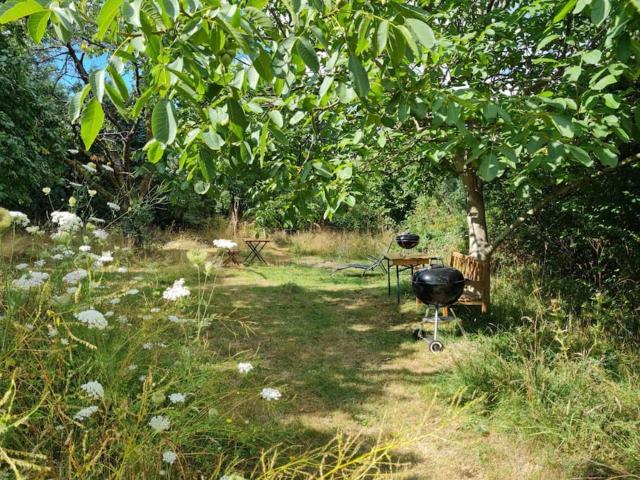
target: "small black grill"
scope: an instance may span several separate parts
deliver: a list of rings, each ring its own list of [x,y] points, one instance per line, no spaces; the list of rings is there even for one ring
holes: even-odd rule
[[[419,328],[413,331],[413,335],[416,340],[427,340],[431,352],[440,352],[443,348],[443,344],[438,339],[438,323],[450,321],[453,317],[439,315],[439,309],[454,304],[462,295],[466,279],[458,269],[437,265],[417,271],[412,278],[412,288],[417,298],[428,306]],[[424,323],[434,323],[433,337],[427,337],[422,327]],[[430,317],[429,312],[432,307],[435,311],[434,315]]]
[[[453,268],[441,266],[432,266],[432,267],[420,270],[415,273],[412,280],[412,284],[413,290],[417,298],[421,300],[424,304],[431,305],[438,307],[448,306],[456,302],[462,294],[465,282],[465,278],[461,272]]]
[[[412,233],[406,232],[400,234],[396,236],[396,241],[399,246],[404,249],[411,249],[417,246],[420,240],[419,236]]]

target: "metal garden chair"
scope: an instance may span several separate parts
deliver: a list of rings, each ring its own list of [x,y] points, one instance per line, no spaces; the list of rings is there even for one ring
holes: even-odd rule
[[[368,272],[373,271],[378,268],[381,268],[384,273],[387,274],[387,269],[385,265],[386,258],[385,255],[388,254],[393,242],[393,238],[389,243],[385,251],[385,254],[379,258],[370,255],[366,256],[373,262],[368,264],[364,263],[352,263],[339,266],[332,272],[332,275],[340,271],[348,269],[353,269],[362,270],[362,277]]]

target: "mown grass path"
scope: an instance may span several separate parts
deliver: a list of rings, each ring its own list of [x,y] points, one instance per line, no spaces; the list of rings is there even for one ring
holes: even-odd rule
[[[546,465],[543,453],[523,444],[506,432],[493,431],[490,424],[464,409],[451,405],[450,394],[443,393],[446,374],[456,363],[473,354],[473,340],[454,327],[445,333],[446,349],[440,354],[429,353],[425,344],[412,341],[411,331],[421,314],[408,295],[399,309],[392,297],[387,297],[386,280],[382,273],[363,277],[356,273],[331,275],[331,263],[313,258],[294,259],[281,250],[276,255],[270,254],[271,265],[220,269],[215,282],[214,304],[219,321],[211,325],[207,334],[211,346],[224,354],[253,357],[269,375],[269,381],[285,393],[277,411],[278,421],[292,426],[297,441],[306,446],[321,445],[340,431],[370,438],[399,436],[413,440],[397,449],[397,460],[406,463],[402,475],[393,478],[418,479],[441,479],[473,478],[484,479],[561,478],[560,474]],[[238,408],[238,417],[261,421],[260,413]]]

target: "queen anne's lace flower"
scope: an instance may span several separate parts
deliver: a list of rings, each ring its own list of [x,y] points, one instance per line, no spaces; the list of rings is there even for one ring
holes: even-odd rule
[[[128,295],[137,295],[139,292],[139,290],[134,288],[133,289],[129,289],[126,293]]]
[[[63,277],[63,282],[70,284],[76,284],[80,281],[84,279],[88,276],[88,272],[83,269],[79,269],[74,271],[70,272]]]
[[[90,252],[91,250],[91,246],[87,245],[83,245],[79,247],[79,250],[82,252]]]
[[[16,270],[23,270],[29,267],[30,266],[26,263],[19,263],[21,264],[17,264],[15,267]]]
[[[80,229],[83,225],[82,220],[76,215],[70,212],[62,211],[54,211],[51,215],[51,221],[58,226],[58,232],[68,232],[73,233]]]
[[[46,263],[47,262],[43,259],[41,259],[34,262],[34,266],[38,267],[39,268],[43,267]]]
[[[235,248],[237,247],[237,243],[230,240],[224,239],[218,239],[213,241],[214,246],[218,248],[231,249]]]
[[[106,252],[102,252],[101,256],[98,259],[99,262],[104,263],[108,263],[113,262],[114,258],[111,251],[104,251]]]
[[[117,270],[118,273],[126,273],[128,272],[128,268],[126,267],[118,267]]]
[[[121,209],[121,207],[117,204],[111,202],[107,202],[107,206],[113,211],[115,212],[119,212]]]
[[[95,381],[89,381],[80,387],[87,395],[96,400],[104,398],[104,391],[103,387],[99,382]]]
[[[254,368],[252,364],[248,362],[241,362],[237,364],[237,368],[240,373],[246,373],[250,372]]]
[[[185,395],[181,393],[173,393],[168,396],[168,397],[171,403],[176,404],[180,403],[184,403],[186,399]]]
[[[172,451],[168,450],[163,452],[162,457],[163,462],[164,462],[171,465],[175,462],[177,458],[177,454]]]
[[[42,272],[27,272],[17,279],[12,282],[13,286],[19,289],[27,290],[37,286],[41,286],[49,278],[49,274]]]
[[[93,233],[94,237],[100,240],[105,240],[107,239],[109,235],[108,232],[103,229],[97,229],[93,231]]]
[[[281,393],[278,389],[272,388],[263,388],[260,394],[262,398],[268,401],[277,400],[281,399]]]
[[[91,416],[98,411],[98,407],[96,406],[90,406],[80,410],[75,414],[73,418],[78,421],[82,421]]]
[[[13,223],[14,224],[19,226],[26,227],[29,225],[30,221],[27,215],[21,212],[17,211],[10,211],[9,213],[12,219]]]
[[[173,285],[165,290],[163,293],[163,299],[171,301],[175,301],[181,298],[186,297],[190,295],[190,290],[184,286],[185,281],[182,277],[181,279],[175,281]]]
[[[29,226],[25,229],[28,233],[33,234],[38,233],[39,231],[39,226]]]
[[[158,415],[151,418],[148,425],[157,433],[164,431],[169,430],[170,426],[170,421],[168,417],[162,415]]]
[[[65,257],[61,254],[56,254],[51,257],[54,260],[58,261],[63,259]]]
[[[96,310],[89,309],[76,314],[76,318],[90,328],[101,330],[105,329],[108,325],[108,321],[106,319],[103,314]]]

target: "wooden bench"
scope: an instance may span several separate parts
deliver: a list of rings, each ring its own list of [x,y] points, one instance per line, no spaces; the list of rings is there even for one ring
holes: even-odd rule
[[[457,304],[481,306],[482,313],[488,313],[490,302],[490,262],[485,260],[480,260],[470,256],[457,252],[452,252],[450,259],[450,266],[462,272],[466,280],[465,289]],[[444,315],[449,315],[446,308]]]

